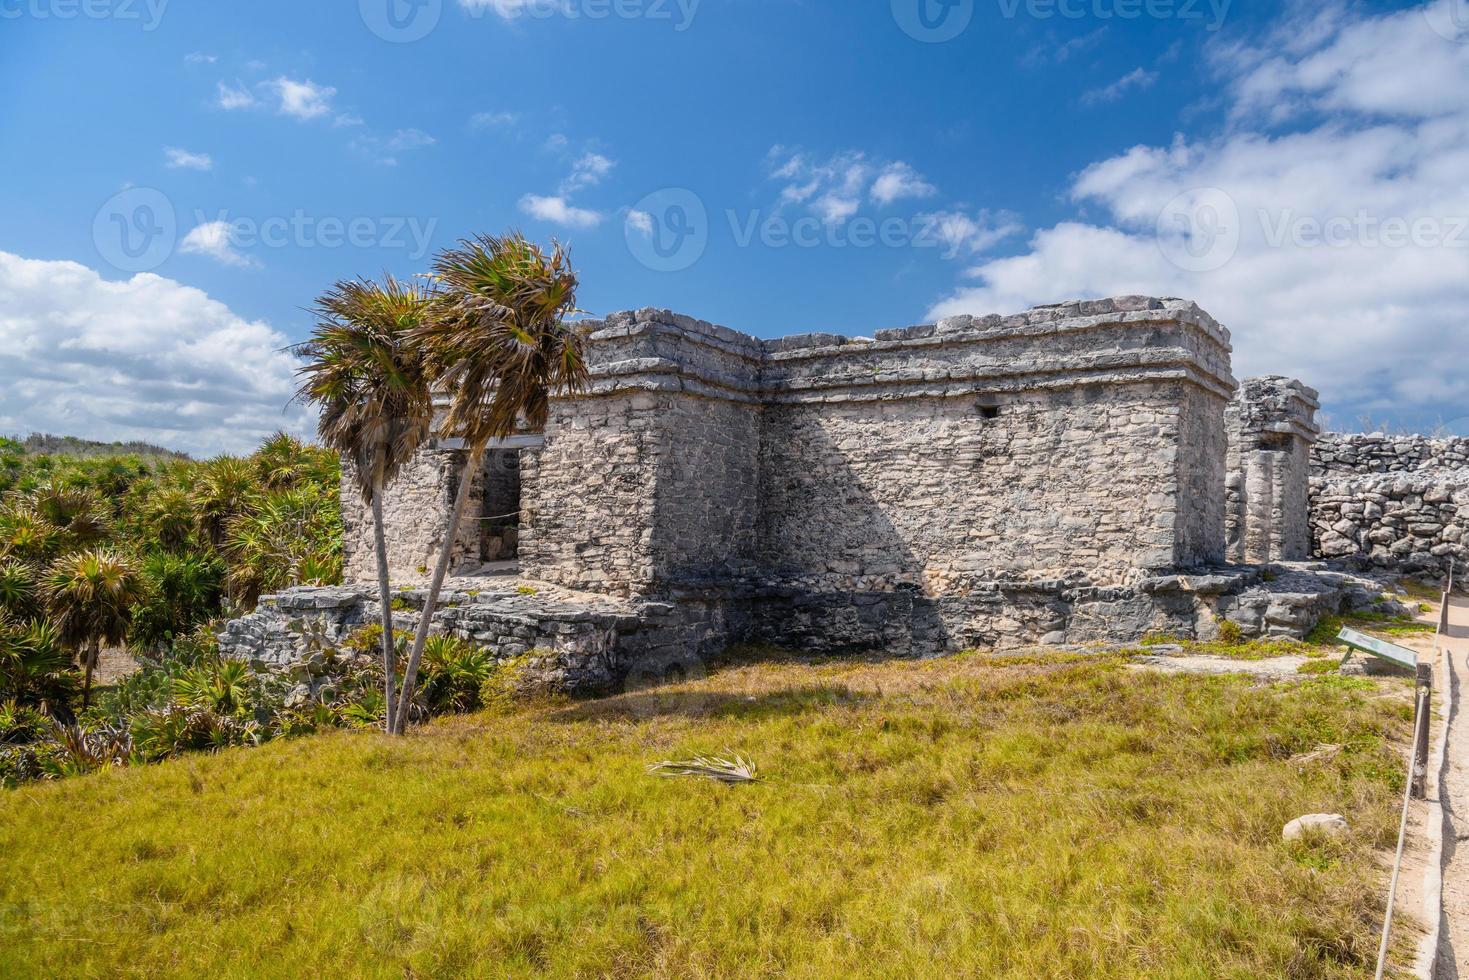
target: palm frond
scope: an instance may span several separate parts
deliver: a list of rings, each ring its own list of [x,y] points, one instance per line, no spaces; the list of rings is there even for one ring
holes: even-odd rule
[[[758,776],[755,764],[737,755],[730,758],[700,756],[684,761],[664,761],[648,766],[647,771],[651,774],[668,777],[693,776],[726,783],[756,782]]]

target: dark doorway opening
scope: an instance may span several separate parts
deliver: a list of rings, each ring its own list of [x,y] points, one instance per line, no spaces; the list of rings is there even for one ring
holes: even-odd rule
[[[487,562],[517,561],[521,500],[520,449],[493,449],[486,453],[481,519],[481,561]]]

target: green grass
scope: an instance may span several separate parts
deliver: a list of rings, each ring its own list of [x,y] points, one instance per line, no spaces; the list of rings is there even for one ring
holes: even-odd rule
[[[1370,977],[1385,874],[1373,857],[1393,842],[1401,771],[1394,744],[1409,732],[1408,702],[1370,681],[1330,677],[1269,686],[1246,678],[1179,676],[1129,669],[1123,657],[993,657],[975,654],[928,662],[732,664],[688,684],[590,702],[532,705],[440,721],[397,742],[369,733],[337,733],[22,788],[0,796],[0,976],[156,976],[659,976]],[[741,786],[648,775],[645,767],[662,760],[737,753],[756,762],[761,779]],[[1343,812],[1352,832],[1338,842],[1284,845],[1280,827],[1300,813]],[[1319,766],[1295,767],[1286,760],[1321,743],[1344,744],[1344,752]]]

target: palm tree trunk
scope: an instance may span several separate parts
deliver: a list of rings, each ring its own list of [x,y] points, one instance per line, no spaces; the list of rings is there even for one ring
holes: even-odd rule
[[[381,486],[375,486],[372,493],[371,509],[373,518],[378,582],[380,596],[383,664],[385,677],[385,732],[392,735],[396,729],[395,716],[393,708],[396,688],[395,668],[396,664],[396,644],[393,629],[389,575],[383,515]]]
[[[99,655],[98,644],[94,641],[89,646],[85,655],[84,689],[83,706],[84,712],[90,705],[90,697],[95,669]]]
[[[406,729],[408,713],[417,672],[443,582],[446,575],[454,542],[475,474],[479,466],[484,451],[481,447],[471,450],[463,468],[454,505],[423,609],[407,664],[400,694],[395,731],[400,733]]]

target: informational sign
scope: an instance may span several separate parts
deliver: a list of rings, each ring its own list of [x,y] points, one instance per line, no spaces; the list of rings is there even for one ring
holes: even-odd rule
[[[1418,654],[1412,650],[1348,628],[1343,628],[1337,636],[1338,640],[1349,646],[1411,670],[1416,668]]]

